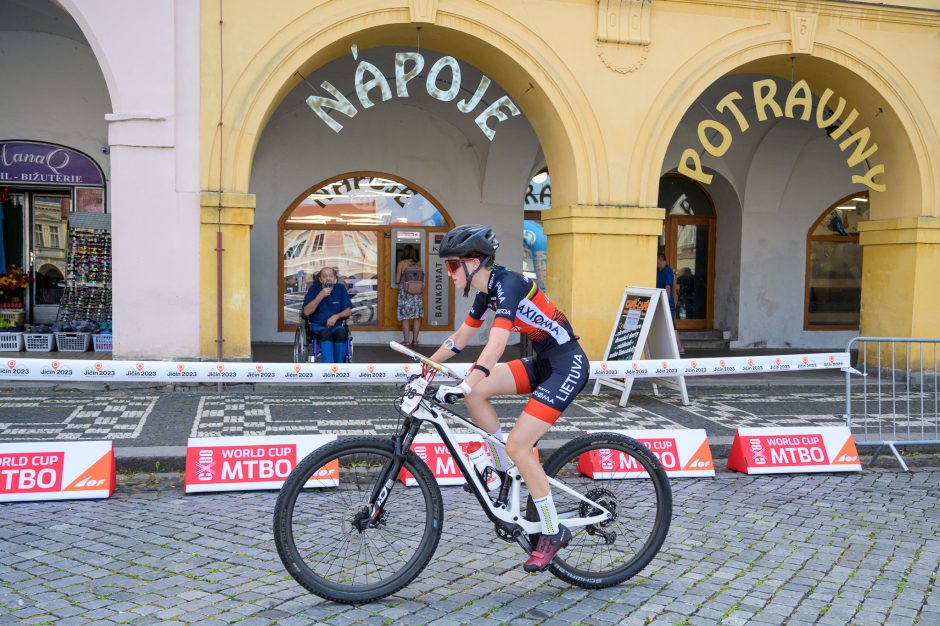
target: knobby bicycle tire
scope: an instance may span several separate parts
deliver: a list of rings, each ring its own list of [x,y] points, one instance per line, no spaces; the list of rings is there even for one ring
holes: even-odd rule
[[[358,437],[333,442],[311,453],[300,462],[286,480],[280,492],[275,506],[274,525],[274,537],[279,556],[291,576],[307,590],[327,600],[348,604],[358,604],[374,601],[394,593],[406,586],[422,572],[434,554],[442,533],[443,505],[440,489],[426,464],[412,450],[406,455],[404,467],[414,476],[418,486],[408,487],[399,483],[394,486],[386,505],[393,504],[397,491],[407,489],[409,494],[418,489],[423,496],[427,509],[424,531],[412,557],[391,578],[372,585],[346,586],[332,582],[319,575],[305,562],[296,545],[293,527],[294,512],[298,497],[304,492],[303,487],[312,476],[329,461],[344,456],[373,454],[390,460],[394,453],[394,442],[389,439]],[[339,467],[339,478],[341,486],[344,477],[356,469]]]
[[[655,518],[646,540],[634,556],[622,565],[600,575],[594,572],[571,565],[565,561],[566,553],[570,555],[578,533],[587,532],[582,529],[574,532],[575,537],[566,549],[561,551],[549,567],[549,571],[557,577],[569,583],[586,588],[597,589],[617,585],[635,576],[655,557],[664,542],[670,526],[672,511],[672,496],[669,480],[660,462],[650,450],[632,438],[617,433],[594,433],[570,441],[558,449],[545,463],[544,470],[548,476],[555,478],[559,470],[579,461],[581,454],[600,449],[619,451],[630,457],[645,470],[649,478],[628,478],[621,484],[645,484],[640,481],[650,480],[651,492],[655,494],[656,502]],[[529,495],[526,512],[527,518],[534,521],[540,519]],[[602,493],[608,481],[598,480],[590,482],[592,492]],[[559,499],[558,489],[552,489],[555,499]],[[620,505],[635,505],[644,503],[621,502]]]

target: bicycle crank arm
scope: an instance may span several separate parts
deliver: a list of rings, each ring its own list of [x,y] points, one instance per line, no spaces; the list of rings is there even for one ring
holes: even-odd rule
[[[527,554],[531,554],[533,549],[528,536],[522,528],[516,527],[512,534],[512,536]]]

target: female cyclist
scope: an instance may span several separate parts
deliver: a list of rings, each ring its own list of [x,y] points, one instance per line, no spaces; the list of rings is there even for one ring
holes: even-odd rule
[[[567,545],[571,538],[570,531],[559,522],[546,475],[533,451],[535,445],[588,382],[589,362],[566,318],[530,278],[494,264],[498,243],[489,225],[462,225],[448,232],[441,242],[438,253],[443,259],[456,288],[468,296],[471,287],[477,292],[468,316],[459,329],[444,342],[431,358],[442,363],[461,351],[480,327],[487,310],[494,311],[494,319],[487,343],[465,379],[455,386],[443,386],[436,391],[436,400],[443,401],[463,397],[475,424],[504,442],[498,416],[489,398],[499,395],[526,394],[532,395],[509,435],[505,450],[492,449],[496,469],[504,473],[510,464],[507,454],[520,470],[541,520],[541,537],[524,566],[526,572],[545,570],[559,550]],[[535,356],[497,365],[506,347],[510,332],[525,333],[533,344]]]

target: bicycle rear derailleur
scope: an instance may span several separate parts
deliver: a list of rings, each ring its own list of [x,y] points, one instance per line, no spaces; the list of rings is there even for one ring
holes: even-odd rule
[[[588,525],[584,528],[589,535],[599,535],[603,537],[607,545],[613,544],[616,539],[616,532],[612,530],[604,530],[616,519],[617,515],[618,504],[616,495],[604,488],[596,488],[587,492],[584,496],[604,507],[610,514],[610,518],[597,524]],[[591,517],[602,512],[598,509],[585,502],[579,506],[579,513],[581,517]]]

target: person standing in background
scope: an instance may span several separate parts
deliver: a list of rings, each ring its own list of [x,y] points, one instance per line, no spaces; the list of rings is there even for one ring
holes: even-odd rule
[[[402,259],[398,263],[396,269],[396,283],[398,287],[397,319],[402,322],[403,338],[402,344],[413,346],[417,345],[421,319],[423,315],[423,305],[424,271],[421,266],[416,248],[410,244],[404,246]]]
[[[664,251],[659,251],[657,259],[657,263],[656,288],[666,290],[668,298],[671,315],[673,319],[673,326],[675,327],[676,314],[675,275],[673,270],[667,262]],[[678,334],[676,329],[676,339],[680,355],[686,353]]]

